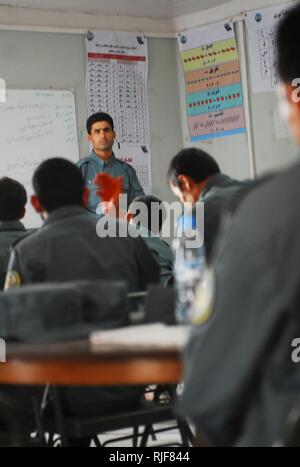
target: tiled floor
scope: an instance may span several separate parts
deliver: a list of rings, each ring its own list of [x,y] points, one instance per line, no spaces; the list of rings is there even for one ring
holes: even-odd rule
[[[147,447],[156,447],[163,446],[176,447],[181,444],[181,438],[179,432],[177,428],[173,429],[176,422],[169,422],[155,425],[155,430],[162,429],[167,429],[169,430],[162,433],[156,433],[156,440],[151,438],[149,440]],[[132,447],[132,439],[122,440],[118,440],[128,436],[132,436],[132,429],[127,429],[123,430],[120,430],[99,435],[99,440],[102,446],[110,448],[123,447]],[[57,441],[57,446],[60,446],[59,436],[54,436]],[[143,435],[144,427],[140,427],[140,435]],[[95,447],[94,441],[92,442],[91,447]],[[139,438],[139,444],[141,440],[141,436]]]
[[[182,442],[181,441],[180,435],[177,428],[176,430],[169,431],[162,433],[157,434],[157,441],[152,440],[147,444],[150,446],[157,446],[164,445],[175,446]],[[104,434],[99,437],[101,444],[105,443],[105,442],[113,439],[118,438],[124,437],[132,434],[132,430],[123,430],[111,433]],[[126,440],[124,441],[118,441],[114,443],[109,443],[106,447],[132,447],[132,440]],[[174,422],[173,424],[164,423],[166,424],[155,425],[155,428],[163,428],[170,427],[174,426]],[[141,428],[139,433],[143,433],[143,428]]]

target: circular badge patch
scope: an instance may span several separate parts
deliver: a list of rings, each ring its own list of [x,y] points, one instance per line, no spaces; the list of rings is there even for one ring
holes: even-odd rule
[[[210,318],[213,313],[214,302],[215,294],[215,274],[213,268],[206,268],[201,281],[196,291],[195,302],[191,319],[192,324],[197,325],[201,325],[207,322]]]
[[[16,288],[21,286],[21,277],[18,271],[10,271],[7,276],[6,279],[5,286],[5,290],[12,288]]]

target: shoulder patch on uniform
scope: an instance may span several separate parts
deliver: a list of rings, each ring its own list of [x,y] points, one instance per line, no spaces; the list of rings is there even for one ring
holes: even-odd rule
[[[19,272],[14,270],[13,270],[9,272],[8,273],[6,279],[4,288],[5,290],[13,288],[17,288],[21,286],[22,281],[21,280],[21,276]]]
[[[212,315],[214,310],[215,292],[215,273],[213,269],[207,267],[204,272],[203,277],[196,291],[195,302],[193,312],[191,318],[192,324],[196,325],[200,325],[204,324],[209,320]]]

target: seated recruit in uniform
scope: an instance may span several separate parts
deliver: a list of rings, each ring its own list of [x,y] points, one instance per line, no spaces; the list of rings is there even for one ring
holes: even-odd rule
[[[96,231],[96,224],[83,207],[89,196],[80,171],[73,163],[63,159],[50,159],[41,164],[33,176],[33,185],[35,193],[31,200],[34,207],[44,220],[44,225],[37,231],[16,245],[11,255],[6,284],[6,288],[31,283],[65,281],[87,279],[125,280],[130,290],[144,290],[149,283],[157,281],[159,272],[157,263],[153,259],[142,239],[128,236],[124,238],[116,237],[99,238]]]
[[[26,235],[26,231],[24,226],[21,222],[21,220],[25,215],[26,212],[27,196],[25,188],[18,182],[9,178],[4,177],[0,179],[0,287],[3,288],[5,280],[9,258],[10,247],[18,240]]]
[[[143,238],[153,255],[157,260],[160,266],[160,270],[162,277],[161,282],[165,284],[165,274],[173,272],[174,259],[172,251],[168,244],[160,238],[162,227],[166,213],[162,201],[154,196],[141,196],[135,199],[129,207],[127,217],[131,224],[132,225],[137,227],[140,234]],[[139,215],[139,208],[140,202],[145,208],[145,216]],[[157,216],[157,220],[153,218],[153,214]],[[138,225],[136,223],[138,218]]]
[[[194,148],[189,148],[181,151],[171,161],[167,176],[170,188],[182,203],[191,203],[195,206],[198,201],[204,203],[204,241],[206,257],[210,260],[220,227],[222,221],[225,216],[233,213],[242,198],[254,185],[254,181],[237,181],[222,173],[219,166],[213,157],[202,150]],[[195,207],[191,212],[187,213],[183,218],[179,219],[178,227],[188,230],[195,228],[197,211]]]
[[[159,267],[141,237],[133,238],[129,236],[124,238],[99,238],[96,232],[96,224],[83,207],[89,196],[81,172],[77,166],[66,160],[55,158],[43,162],[34,173],[33,180],[34,195],[31,200],[34,207],[44,220],[44,225],[37,231],[15,245],[11,255],[6,282],[6,288],[21,286],[25,284],[48,282],[62,282],[87,279],[120,280],[126,282],[131,291],[145,290],[148,284],[159,282]],[[66,411],[70,413],[89,414],[116,409],[136,403],[143,392],[143,388],[138,387],[116,388],[77,388],[62,388],[61,393]]]

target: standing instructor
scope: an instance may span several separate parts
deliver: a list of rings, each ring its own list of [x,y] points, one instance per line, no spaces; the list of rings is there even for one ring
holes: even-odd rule
[[[92,145],[93,149],[89,156],[80,160],[77,164],[82,172],[86,186],[90,192],[88,203],[86,207],[91,213],[95,214],[100,201],[97,192],[97,187],[93,182],[96,175],[100,173],[107,173],[114,177],[123,176],[123,193],[127,195],[127,200],[128,206],[136,197],[145,195],[138,180],[137,175],[133,167],[115,157],[113,150],[113,146],[116,136],[114,129],[114,123],[112,117],[105,113],[100,112],[90,116],[87,121],[87,130],[89,143]]]

